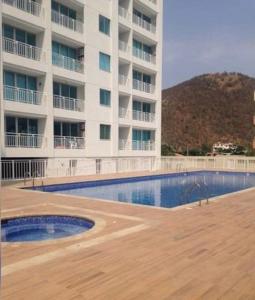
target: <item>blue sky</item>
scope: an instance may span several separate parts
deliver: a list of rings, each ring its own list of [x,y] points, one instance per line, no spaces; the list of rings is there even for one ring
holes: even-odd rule
[[[191,78],[196,75],[213,72],[234,71],[243,73],[255,77],[255,0],[164,0],[164,22],[163,69],[163,88],[169,87]]]

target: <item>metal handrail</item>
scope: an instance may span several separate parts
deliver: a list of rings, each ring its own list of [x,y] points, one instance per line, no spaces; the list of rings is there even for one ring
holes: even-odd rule
[[[33,189],[35,186],[35,178],[39,178],[42,177],[40,172],[37,170],[33,172],[32,177],[32,183]]]
[[[209,192],[208,185],[204,182],[203,181],[197,182],[198,181],[194,182],[189,186],[187,188],[184,192],[184,197],[184,201],[183,201],[185,204],[189,202],[185,199],[188,195],[191,195],[195,190],[199,190],[197,191],[202,192],[203,199],[199,199],[198,202],[199,202],[199,206],[202,206],[202,200],[205,199],[206,199],[206,204],[209,204],[210,193]]]
[[[30,59],[38,61],[40,61],[41,57],[42,49],[38,47],[28,44],[12,39],[4,37],[3,38],[3,51]]]
[[[26,179],[31,177],[31,173],[29,172],[25,172],[24,177],[24,187],[26,184]],[[28,176],[27,177],[27,175],[28,175]]]

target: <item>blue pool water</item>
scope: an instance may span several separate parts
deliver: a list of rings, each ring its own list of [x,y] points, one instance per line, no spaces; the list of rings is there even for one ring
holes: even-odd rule
[[[43,189],[44,191],[95,198],[123,202],[162,207],[170,208],[194,202],[209,197],[209,198],[254,187],[255,187],[255,173],[242,173],[224,172],[199,171],[193,172],[173,174],[149,176],[134,178],[95,181],[91,182],[85,182],[46,186]]]
[[[1,241],[6,242],[23,242],[44,240],[55,239],[66,237],[84,232],[88,230],[94,226],[93,222],[82,218],[67,216],[30,216],[28,217],[20,217],[8,219],[3,219],[1,222]]]

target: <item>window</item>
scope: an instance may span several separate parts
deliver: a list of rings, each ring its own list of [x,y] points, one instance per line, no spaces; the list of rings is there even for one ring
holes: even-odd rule
[[[139,18],[140,18],[149,23],[151,23],[152,22],[150,17],[149,17],[145,15],[139,11],[135,9],[133,10],[133,14]]]
[[[111,92],[107,90],[101,89],[100,90],[100,103],[101,105],[110,106],[111,104]]]
[[[64,5],[57,3],[59,2],[52,1],[52,10],[53,10],[65,16],[69,17],[73,19],[76,19],[76,11]]]
[[[149,54],[152,54],[152,47],[142,43],[141,42],[134,39],[133,40],[133,47],[134,51],[143,51]]]
[[[99,31],[108,35],[110,35],[110,20],[107,18],[101,15],[99,15]]]
[[[33,90],[37,90],[37,79],[34,77],[29,76],[17,73],[15,73],[8,71],[4,71],[4,85],[9,86],[17,87],[19,88]]]
[[[111,126],[109,125],[100,124],[100,139],[105,140],[110,140],[110,136]]]
[[[36,46],[36,35],[31,33],[29,33],[23,30],[15,28],[9,25],[4,24],[3,27],[3,34],[5,38],[12,39],[22,43],[25,43],[32,46]],[[9,50],[10,52],[10,49]]]
[[[59,54],[70,58],[77,59],[77,52],[75,48],[72,48],[67,46],[54,41],[52,43],[52,49],[53,53]]]
[[[54,136],[59,136],[76,137],[81,137],[81,133],[79,129],[79,123],[74,123],[58,122],[54,122]]]
[[[132,134],[132,140],[135,141],[150,141],[151,139],[151,131],[147,130],[141,130],[133,129]]]
[[[110,72],[110,56],[104,53],[100,52],[99,55],[99,64],[100,70],[101,70],[105,71]]]
[[[33,134],[38,134],[38,120],[34,119],[20,118],[6,116],[6,132],[9,133],[14,133]]]
[[[77,87],[73,86],[71,86],[56,82],[53,82],[53,95],[66,97],[69,98],[77,99]]]
[[[144,82],[150,84],[151,84],[152,78],[151,80],[151,76],[140,72],[135,70],[133,70],[133,79]]]

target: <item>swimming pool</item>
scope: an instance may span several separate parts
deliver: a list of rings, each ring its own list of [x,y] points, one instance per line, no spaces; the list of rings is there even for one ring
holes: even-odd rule
[[[138,177],[121,179],[103,180],[87,182],[82,182],[47,186],[43,187],[43,191],[72,195],[130,203],[170,208],[194,202],[202,199],[214,197],[250,188],[255,186],[255,173],[227,172],[203,171],[195,171],[197,172],[179,173]]]
[[[40,216],[26,216],[4,219],[1,220],[1,242],[24,242],[39,241],[57,239],[70,236],[79,234],[84,232],[88,230],[94,226],[94,222],[83,218],[70,216],[50,215],[44,215]]]

